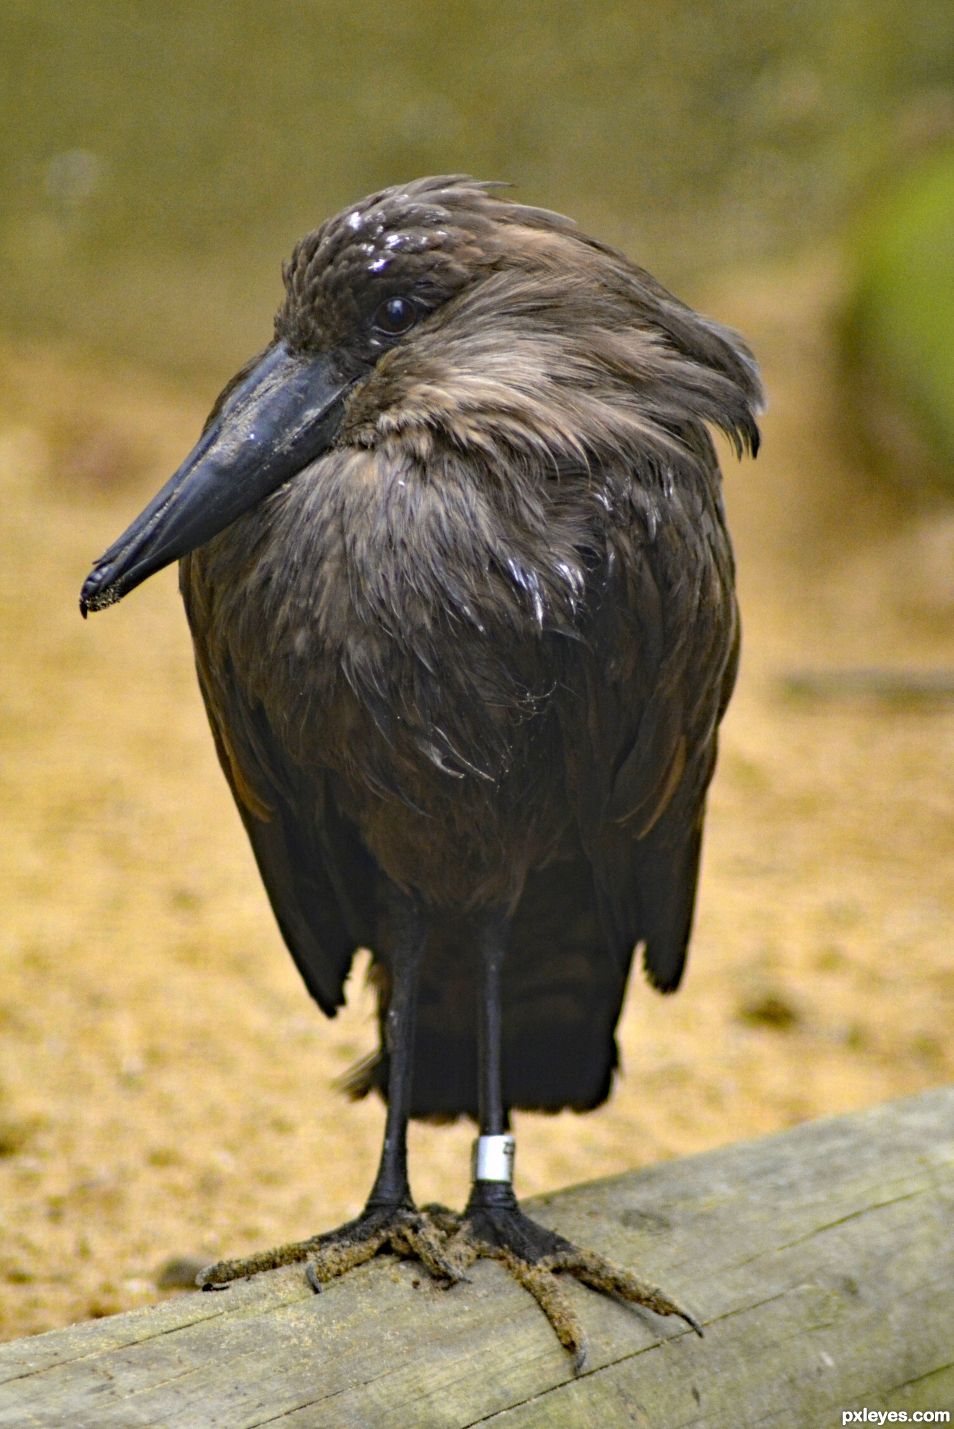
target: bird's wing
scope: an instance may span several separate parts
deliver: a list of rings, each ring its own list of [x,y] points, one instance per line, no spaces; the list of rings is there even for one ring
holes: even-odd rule
[[[571,787],[584,847],[592,865],[603,932],[625,968],[637,943],[644,943],[644,965],[651,983],[662,991],[673,991],[681,978],[692,919],[699,864],[705,795],[715,765],[718,724],[733,688],[738,655],[738,622],[731,555],[713,469],[711,481],[682,485],[659,502],[653,518],[613,535],[590,613],[577,709],[566,730]]]
[[[290,764],[262,709],[249,702],[217,662],[214,672],[197,645],[197,671],[219,759],[243,821],[278,925],[308,989],[326,1014],[332,1017],[344,1001],[343,988],[355,949],[369,941],[374,879],[373,860],[349,820],[340,812],[325,775],[305,776]]]

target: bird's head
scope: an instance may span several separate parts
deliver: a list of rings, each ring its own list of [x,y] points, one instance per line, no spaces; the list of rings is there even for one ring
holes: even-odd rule
[[[587,236],[561,215],[504,200],[493,185],[446,175],[385,189],[346,209],[299,242],[284,269],[285,293],[271,345],[240,372],[221,394],[193,451],[149,505],[95,565],[80,594],[82,614],[113,604],[154,572],[199,547],[339,442],[373,445],[399,441],[424,459],[441,440],[492,459],[502,454],[587,462],[607,449],[634,453],[697,446],[707,422],[720,426],[742,447],[756,448],[760,388],[754,360],[738,336],[688,309],[619,252]]]

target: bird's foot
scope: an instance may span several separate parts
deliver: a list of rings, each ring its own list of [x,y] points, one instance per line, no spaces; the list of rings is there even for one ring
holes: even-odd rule
[[[433,1278],[449,1283],[456,1283],[466,1278],[456,1260],[449,1257],[444,1247],[447,1228],[427,1211],[420,1211],[408,1201],[397,1204],[369,1204],[359,1217],[329,1232],[240,1259],[221,1261],[204,1269],[195,1282],[204,1290],[218,1290],[233,1281],[286,1265],[305,1262],[307,1279],[315,1291],[320,1291],[324,1284],[344,1274],[383,1252],[419,1260]]]
[[[573,1356],[576,1373],[582,1372],[587,1362],[587,1341],[581,1323],[558,1279],[566,1274],[599,1291],[648,1308],[658,1314],[680,1316],[700,1337],[703,1331],[697,1321],[664,1292],[611,1263],[598,1253],[580,1248],[529,1218],[521,1211],[509,1185],[477,1181],[457,1232],[448,1244],[447,1253],[455,1258],[462,1273],[478,1258],[499,1259],[519,1283],[533,1295],[564,1348]]]

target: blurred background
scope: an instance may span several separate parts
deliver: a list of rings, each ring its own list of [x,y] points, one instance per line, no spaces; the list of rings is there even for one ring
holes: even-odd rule
[[[690,0],[533,4],[231,0],[231,4],[10,0],[0,8],[0,620],[3,641],[0,1004],[0,1334],[13,1336],[152,1301],[214,1257],[308,1235],[358,1211],[374,1171],[381,1109],[344,1106],[328,1085],[372,1044],[371,1001],[357,969],[349,1009],[332,1025],[310,1004],[274,927],[205,728],[172,571],[84,628],[75,604],[85,570],[179,462],[223,381],[269,337],[283,260],[300,234],[366,191],[426,172],[461,171],[512,181],[517,199],[562,210],[627,251],[685,299],[744,331],[762,363],[771,402],[758,464],[725,470],[747,636],[741,686],[726,723],[689,977],[677,999],[658,1000],[635,977],[620,1032],[625,1071],[611,1104],[592,1118],[522,1119],[519,1189],[540,1192],[951,1080],[954,745],[954,23],[949,0]],[[470,1129],[415,1130],[413,1173],[420,1198],[463,1199]]]

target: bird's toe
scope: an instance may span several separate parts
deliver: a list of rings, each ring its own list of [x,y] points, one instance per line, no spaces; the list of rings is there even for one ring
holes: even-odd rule
[[[320,1291],[323,1285],[381,1253],[392,1253],[402,1258],[418,1260],[435,1280],[456,1283],[466,1278],[460,1265],[446,1252],[447,1234],[437,1219],[410,1204],[369,1208],[357,1219],[308,1243],[306,1276],[313,1289]]]
[[[473,1197],[447,1252],[465,1266],[480,1258],[492,1258],[501,1262],[515,1279],[534,1297],[564,1348],[573,1355],[575,1372],[581,1373],[587,1364],[587,1341],[582,1325],[560,1280],[568,1276],[598,1291],[651,1310],[658,1314],[681,1317],[699,1336],[703,1332],[697,1320],[666,1293],[595,1252],[579,1247],[523,1214],[515,1199],[500,1191],[489,1198],[498,1204],[486,1204],[486,1198]]]

